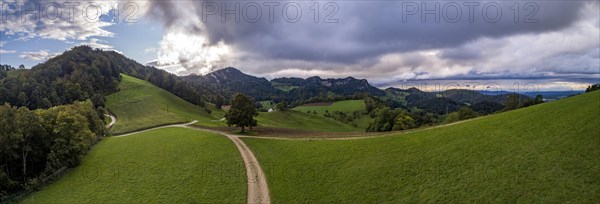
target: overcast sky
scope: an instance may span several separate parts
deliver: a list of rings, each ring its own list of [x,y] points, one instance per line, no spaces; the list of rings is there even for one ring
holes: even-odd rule
[[[414,80],[428,81],[445,80],[490,82],[534,81],[547,90],[583,89],[587,84],[600,82],[600,3],[596,1],[462,1],[458,2],[438,1],[286,1],[229,1],[225,3],[218,1],[119,1],[98,3],[65,1],[42,0],[13,3],[3,2],[1,11],[3,18],[0,29],[0,64],[33,66],[76,45],[87,44],[100,49],[115,50],[142,63],[153,65],[179,75],[202,74],[228,66],[235,67],[247,73],[268,78],[283,77],[308,77],[316,75],[323,77],[347,77],[366,78],[373,84],[383,87],[395,86]]]

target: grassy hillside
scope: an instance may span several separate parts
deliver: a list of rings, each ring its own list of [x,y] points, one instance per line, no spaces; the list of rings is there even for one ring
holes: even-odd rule
[[[246,201],[246,177],[243,162],[235,146],[225,137],[200,131],[181,128],[167,128],[124,137],[117,137],[107,138],[97,145],[83,161],[81,165],[55,183],[42,190],[27,197],[23,203],[242,203]]]
[[[364,100],[347,100],[343,101],[338,101],[328,106],[327,105],[317,106],[313,106],[307,105],[295,107],[294,110],[305,113],[310,112],[316,112],[320,116],[324,116],[326,112],[332,113],[336,111],[344,112],[348,115],[352,115],[354,111],[355,112],[361,112],[358,118],[352,121],[351,124],[356,124],[356,126],[359,129],[364,131],[368,126],[372,119],[367,115],[361,114],[366,110]]]
[[[116,115],[118,121],[110,130],[112,134],[119,134],[161,125],[186,122],[194,120],[198,120],[200,124],[207,126],[221,125],[213,121],[222,118],[223,114],[222,110],[215,110],[211,104],[207,104],[213,110],[211,114],[208,113],[200,107],[192,104],[184,100],[165,90],[161,89],[146,81],[122,74],[122,80],[119,85],[120,91],[114,94],[107,96],[107,101],[106,106],[112,113]]]
[[[120,134],[133,131],[167,124],[188,122],[194,120],[199,120],[196,125],[212,127],[226,126],[226,122],[221,120],[225,111],[215,109],[213,104],[206,103],[213,113],[208,113],[201,108],[186,101],[176,96],[165,90],[159,88],[146,81],[142,80],[126,75],[122,75],[123,79],[119,85],[120,91],[114,94],[107,96],[107,107],[117,118],[117,122],[110,130],[112,134]],[[314,131],[339,132],[360,131],[364,129],[354,127],[328,118],[294,111],[282,112],[277,111],[270,113],[260,113],[257,119],[259,122],[259,126],[298,129]]]
[[[261,112],[257,118],[259,126],[274,127],[294,129],[298,129],[314,131],[337,132],[363,131],[362,130],[340,122],[327,118],[311,114],[291,110],[289,111],[283,111],[285,112],[277,111],[271,112],[269,113]]]
[[[365,110],[365,105],[364,100],[346,100],[344,101],[338,101],[328,106],[307,106],[307,105],[295,107],[294,110],[301,111],[301,112],[312,111],[310,112],[315,111],[319,114],[321,115],[325,113],[325,110],[328,110],[330,112],[336,111],[347,112],[351,112]]]
[[[539,202],[544,203],[600,203],[600,140],[600,90],[591,93],[517,110],[489,116],[441,128],[413,132],[397,136],[354,140],[330,140],[292,141],[244,138],[262,163],[271,164],[264,167],[271,192],[272,200],[277,203],[317,202],[372,203],[384,202],[397,203],[409,202],[494,203],[518,202],[525,203]]]

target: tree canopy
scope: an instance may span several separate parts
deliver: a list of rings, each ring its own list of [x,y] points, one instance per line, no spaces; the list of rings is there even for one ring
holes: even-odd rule
[[[235,125],[236,127],[240,127],[242,134],[245,130],[245,127],[252,127],[257,126],[257,120],[254,119],[254,117],[258,116],[258,113],[251,98],[243,94],[239,93],[232,98],[231,103],[231,107],[225,115],[225,117],[229,126]]]
[[[287,102],[283,101],[279,103],[277,103],[276,108],[279,111],[286,111],[288,110],[288,106]]]
[[[593,84],[595,85],[591,85],[586,88],[586,93],[589,92],[597,90],[600,90],[600,84]]]
[[[383,132],[395,130],[403,130],[410,129],[416,127],[415,120],[411,117],[409,113],[401,109],[397,109],[393,110],[387,107],[382,108],[375,109],[374,119],[369,125],[366,131],[369,132]]]
[[[0,106],[0,159],[0,197],[31,187],[36,187],[39,181],[64,167],[73,167],[77,165],[92,145],[100,140],[105,134],[104,122],[98,116],[90,100],[69,105],[58,106],[45,110],[41,109],[33,110],[23,106],[19,108],[6,104]]]

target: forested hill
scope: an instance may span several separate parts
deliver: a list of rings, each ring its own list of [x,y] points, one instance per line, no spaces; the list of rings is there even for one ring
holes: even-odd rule
[[[25,106],[31,109],[49,108],[53,106],[73,103],[73,102],[92,98],[95,103],[101,105],[104,95],[116,91],[119,79],[119,74],[118,63],[106,55],[102,55],[95,52],[88,47],[77,47],[45,62],[37,65],[28,70],[12,70],[4,74],[0,80],[0,104],[8,103],[14,106]]]
[[[266,79],[248,75],[233,67],[227,67],[202,76],[196,75],[192,75],[184,77],[185,81],[195,84],[197,86],[216,86],[224,95],[229,96],[239,92],[246,94],[259,101],[266,100],[272,100],[276,102],[285,101],[290,103],[301,104],[311,102],[318,102],[325,101],[362,98],[366,95],[383,96],[385,92],[369,84],[367,80],[363,79],[356,79],[352,77],[333,79],[323,79],[317,76],[306,78],[308,79],[294,78],[277,78],[270,81]]]
[[[228,66],[227,68],[221,69],[203,76],[197,75],[192,75],[181,77],[187,82],[200,87],[210,87],[218,89],[222,94],[228,98],[238,92],[246,94],[252,97],[256,100],[275,100],[279,101],[280,97],[286,93],[271,86],[271,83],[266,79],[253,76],[243,73],[237,69]]]
[[[338,96],[349,96],[359,94],[364,94],[376,96],[381,96],[385,95],[385,92],[369,84],[369,82],[365,79],[358,79],[351,77],[332,79],[334,78],[323,79],[317,76],[313,76],[306,79],[296,78],[276,78],[271,81],[273,84],[281,89],[287,90],[287,96],[299,96],[307,98],[320,96],[324,93],[331,93]]]
[[[244,93],[252,97],[256,100],[266,100],[295,102],[297,104],[327,100],[341,100],[349,98],[361,98],[365,95],[381,95],[385,92],[370,85],[366,80],[355,79],[351,77],[340,79],[323,79],[316,77],[300,80],[300,84],[296,84],[286,78],[282,78],[271,81],[245,74],[234,68],[225,68],[203,76],[192,75],[180,77],[160,69],[143,65],[116,52],[93,49],[87,46],[78,46],[30,69],[15,70],[9,66],[2,66],[0,70],[0,104],[8,103],[18,107],[25,106],[31,109],[45,109],[57,105],[70,104],[76,101],[91,99],[97,108],[104,105],[104,96],[117,91],[117,86],[120,80],[119,73],[123,73],[149,82],[172,93],[193,104],[201,104],[205,101],[220,104],[227,101],[229,97],[238,92]]]
[[[31,109],[47,108],[58,105],[69,104],[91,98],[95,106],[104,106],[104,95],[116,92],[120,77],[119,73],[123,73],[143,79],[171,92],[192,103],[197,104],[203,101],[213,101],[220,97],[219,93],[208,87],[195,87],[190,85],[177,76],[156,68],[142,65],[114,51],[104,51],[86,46],[78,46],[60,55],[33,67],[29,70],[16,70],[4,65],[0,74],[0,104],[8,103],[14,106],[25,106]]]

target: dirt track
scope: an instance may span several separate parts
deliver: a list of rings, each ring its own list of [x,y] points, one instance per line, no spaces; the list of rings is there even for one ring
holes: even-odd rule
[[[270,199],[269,190],[265,175],[258,161],[252,152],[242,140],[240,140],[238,136],[219,131],[188,126],[198,121],[195,120],[189,123],[162,126],[144,130],[138,131],[112,137],[124,137],[143,132],[159,129],[173,127],[180,127],[200,130],[218,134],[228,137],[236,146],[244,162],[246,168],[248,189],[247,194],[247,203],[252,204],[260,203],[261,204],[265,203],[266,204],[270,203]],[[113,125],[116,119],[111,122]]]
[[[110,117],[111,121],[110,123],[106,125],[106,129],[110,129],[116,122],[116,117],[112,116],[114,115],[107,114],[103,114],[106,116]]]
[[[234,142],[238,149],[245,163],[248,181],[248,190],[247,203],[270,203],[270,198],[268,186],[264,173],[258,161],[250,149],[246,145],[245,143],[236,136],[227,134],[223,134]]]

